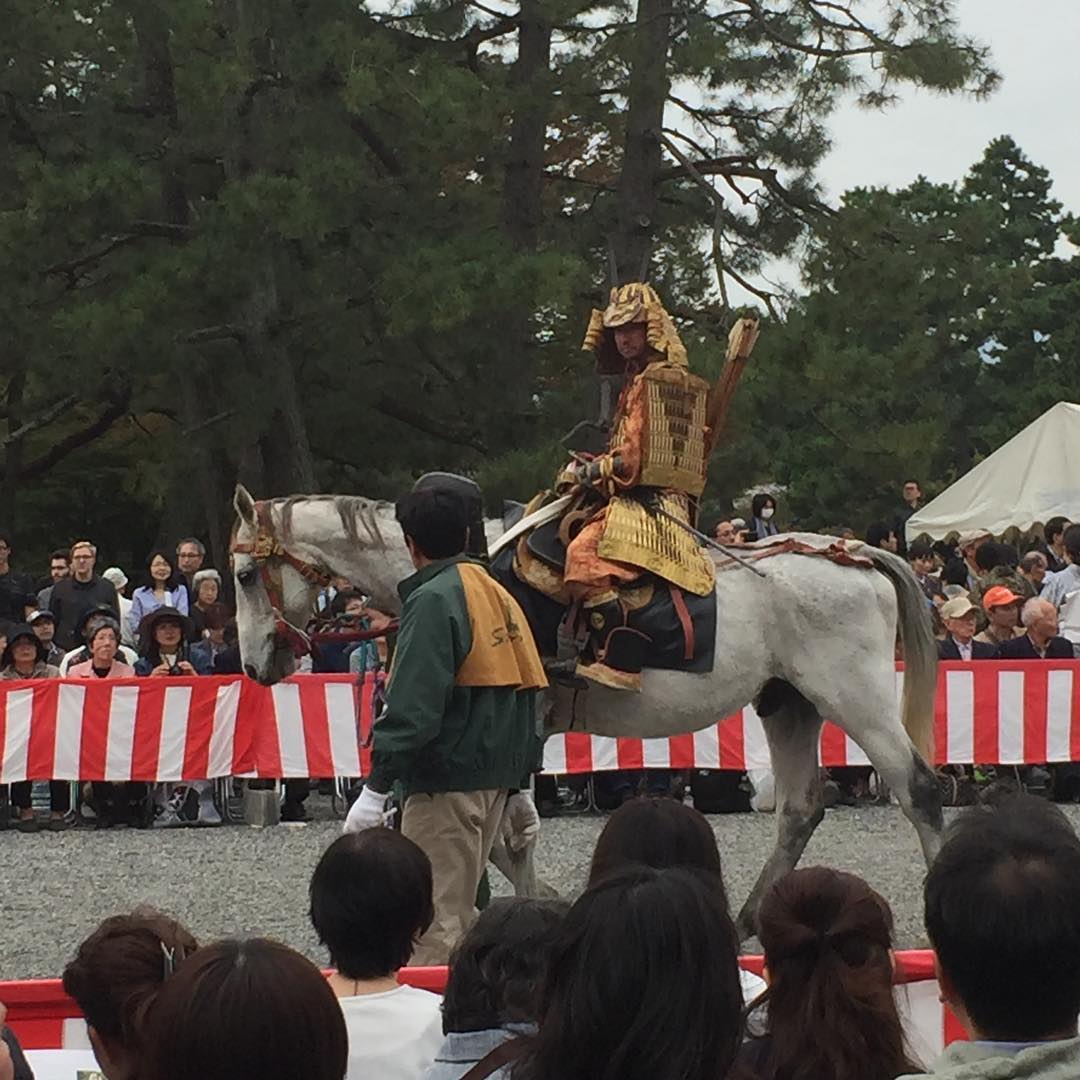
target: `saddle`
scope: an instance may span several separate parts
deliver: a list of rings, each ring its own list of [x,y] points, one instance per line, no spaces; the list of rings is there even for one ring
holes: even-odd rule
[[[642,667],[707,674],[713,667],[717,617],[715,591],[704,597],[693,595],[650,573],[645,573],[620,591],[620,601],[626,612],[626,626],[645,640]],[[505,549],[491,562],[491,573],[519,602],[543,656],[555,656],[557,649],[557,631],[569,602],[561,591],[566,548],[559,536],[559,522],[551,522],[530,532],[515,549]]]

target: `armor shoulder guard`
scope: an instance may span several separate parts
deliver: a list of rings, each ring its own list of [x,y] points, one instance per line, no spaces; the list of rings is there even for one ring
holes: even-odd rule
[[[706,416],[709,384],[683,367],[665,363],[652,363],[638,376],[644,384],[644,418],[640,481],[642,485],[674,489],[696,497],[704,490],[706,479]]]

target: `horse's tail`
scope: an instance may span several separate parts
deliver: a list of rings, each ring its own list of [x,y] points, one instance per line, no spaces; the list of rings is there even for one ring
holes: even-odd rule
[[[903,726],[915,747],[932,766],[934,758],[934,711],[937,680],[937,648],[927,610],[926,598],[912,572],[901,558],[881,549],[864,546],[858,554],[868,556],[877,568],[892,584],[896,594],[898,610],[898,628],[903,650],[905,668],[901,712]]]

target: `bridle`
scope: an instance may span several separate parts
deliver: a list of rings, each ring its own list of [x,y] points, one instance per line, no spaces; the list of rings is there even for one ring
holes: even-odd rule
[[[287,564],[309,583],[325,588],[331,583],[332,576],[328,569],[305,561],[286,550],[274,532],[270,502],[265,500],[255,501],[256,529],[254,540],[250,542],[239,541],[235,530],[230,543],[230,553],[250,555],[255,561],[275,619],[275,638],[290,649],[297,658],[311,652],[311,641],[306,631],[294,625],[285,618],[281,564]]]

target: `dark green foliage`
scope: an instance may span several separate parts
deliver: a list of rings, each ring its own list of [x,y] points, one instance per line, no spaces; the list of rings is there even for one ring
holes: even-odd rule
[[[870,27],[836,4],[806,0],[664,7],[665,35],[635,24],[631,4],[527,0],[504,16],[458,0],[425,0],[372,11],[349,0],[112,0],[4,0],[0,14],[0,418],[0,524],[16,529],[26,559],[87,532],[101,540],[104,559],[134,562],[152,540],[194,531],[208,538],[221,565],[237,477],[263,496],[311,487],[391,497],[426,468],[462,469],[484,480],[491,505],[540,485],[560,459],[559,438],[595,406],[589,360],[578,348],[589,308],[604,293],[609,238],[639,229],[659,288],[680,319],[695,369],[717,375],[731,314],[718,303],[716,280],[752,280],[763,263],[827,227],[815,252],[817,285],[843,286],[838,229],[818,201],[813,169],[828,147],[827,118],[844,93],[884,102],[904,80],[946,90],[990,91],[996,78],[984,52],[949,23],[951,3],[891,0]],[[752,481],[776,476],[803,484],[782,433],[830,444],[810,410],[835,378],[847,393],[866,356],[813,343],[794,366],[791,342],[841,332],[837,319],[809,303],[785,325],[770,324],[714,465],[716,506]],[[623,183],[631,121],[658,137],[641,104],[668,98],[664,153],[631,184]],[[1006,393],[1027,349],[1023,317],[995,323],[999,361],[982,394]],[[945,344],[921,345],[923,310],[908,296],[880,351],[902,347],[931,369]],[[1044,245],[1059,226],[1013,203],[1010,242]],[[772,362],[807,384],[781,416],[770,398],[778,386]],[[891,196],[855,194],[839,220],[874,219]],[[990,188],[1015,181],[1004,162],[969,181]],[[1047,326],[1069,315],[1059,292],[1041,297]],[[1073,288],[1067,265],[1043,259],[1055,291]],[[985,362],[956,346],[948,376]],[[954,466],[919,437],[920,460]],[[903,210],[887,210],[892,228],[909,229]],[[636,259],[623,259],[622,276],[637,275]],[[645,226],[627,215],[648,206]],[[992,199],[969,194],[974,212]],[[892,392],[884,372],[875,394]]]

